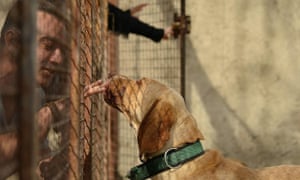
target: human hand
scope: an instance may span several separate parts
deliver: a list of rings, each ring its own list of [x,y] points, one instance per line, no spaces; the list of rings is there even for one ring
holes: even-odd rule
[[[47,106],[40,108],[36,115],[38,123],[37,122],[39,131],[38,136],[39,141],[43,141],[47,136],[49,129],[53,119],[53,116],[49,107]]]
[[[52,124],[55,131],[59,131],[60,129],[64,129],[65,125],[69,124],[64,122],[67,122],[69,118],[70,98],[61,98],[61,99],[54,101],[46,103],[43,108],[39,110],[38,117],[38,123],[40,131],[39,130],[40,135],[47,135],[50,128],[50,124],[48,119],[50,118],[51,124]],[[47,111],[50,110],[50,113]],[[47,122],[48,123],[43,123],[43,122]]]
[[[105,82],[102,80],[98,80],[94,82],[89,85],[87,85],[84,89],[84,98],[88,97],[92,95],[100,93],[104,93],[106,91],[108,84],[108,82],[109,81]]]
[[[148,5],[147,3],[142,3],[144,4],[140,4],[136,6],[131,8],[130,11],[131,15],[135,17],[136,17],[136,14],[141,11],[144,7]]]
[[[173,27],[171,26],[168,27],[164,29],[164,34],[163,39],[168,39],[172,37],[174,33],[173,31]]]

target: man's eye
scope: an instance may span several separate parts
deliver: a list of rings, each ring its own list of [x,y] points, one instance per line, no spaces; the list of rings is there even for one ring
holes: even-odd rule
[[[48,43],[44,45],[45,49],[48,50],[53,50],[54,49],[54,45],[52,43]]]
[[[49,51],[54,49],[55,47],[55,45],[52,41],[48,40],[44,40],[41,42],[41,46],[42,45],[44,49],[49,50]]]

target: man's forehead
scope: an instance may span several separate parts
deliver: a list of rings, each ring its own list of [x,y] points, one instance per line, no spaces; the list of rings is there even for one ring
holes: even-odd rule
[[[54,37],[57,36],[64,36],[66,32],[66,28],[64,23],[61,21],[54,15],[44,11],[38,11],[37,14],[37,30],[39,34],[47,34]]]

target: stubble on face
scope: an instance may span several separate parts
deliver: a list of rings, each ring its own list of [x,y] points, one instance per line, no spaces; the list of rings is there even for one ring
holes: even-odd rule
[[[38,63],[37,74],[37,82],[43,89],[48,88],[50,83],[53,81],[55,74],[61,67],[63,63],[64,59],[63,55],[65,50],[64,43],[65,45],[65,34],[66,32],[64,24],[60,21],[55,16],[43,11],[38,11],[37,16],[37,59]]]

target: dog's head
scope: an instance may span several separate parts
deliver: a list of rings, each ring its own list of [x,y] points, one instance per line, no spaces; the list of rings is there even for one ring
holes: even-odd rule
[[[122,112],[126,111],[127,108],[123,105],[126,105],[122,102],[126,100],[127,96],[125,98],[125,91],[133,87],[132,85],[133,81],[132,81],[128,78],[124,76],[120,76],[114,75],[110,77],[109,76],[107,88],[104,94],[104,98],[105,102]]]
[[[186,143],[190,143],[203,138],[203,136],[197,128],[197,125],[194,119],[187,110],[182,96],[174,90],[154,80],[147,78],[143,78],[139,80],[134,80],[124,76],[116,75],[109,78],[109,81],[106,92],[104,94],[104,100],[110,105],[114,107],[124,114],[137,133],[140,156],[146,159],[166,150],[168,146],[177,147]]]
[[[107,86],[106,90],[104,94],[104,99],[106,103],[117,109],[124,114],[129,121],[131,125],[132,126],[136,129],[137,129],[140,123],[141,117],[141,111],[140,109],[142,102],[144,91],[146,87],[146,79],[143,79],[136,81],[125,76],[119,75],[113,75],[109,77]]]

